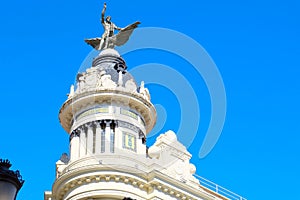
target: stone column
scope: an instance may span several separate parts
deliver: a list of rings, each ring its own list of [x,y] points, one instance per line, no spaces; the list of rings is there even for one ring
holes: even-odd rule
[[[94,153],[93,150],[93,128],[94,126],[92,122],[88,124],[87,125],[87,155],[92,155]]]
[[[78,130],[75,130],[71,133],[70,138],[70,160],[71,162],[77,160],[79,157],[80,146],[79,143],[80,143],[79,139],[79,135]]]
[[[115,127],[115,153],[118,153],[119,148],[122,148],[122,134],[121,134],[119,129],[117,125]]]
[[[82,157],[86,155],[86,150],[87,152],[86,145],[86,136],[85,127],[80,127],[80,137],[79,135],[80,141],[80,157]]]
[[[111,125],[110,126],[110,130],[111,128],[110,133],[110,153],[115,153],[115,129],[116,125],[115,121],[112,121]]]
[[[122,71],[119,71],[118,74],[119,74],[118,79],[118,86],[122,86],[123,84],[123,76]]]
[[[101,133],[102,131],[100,122],[96,122],[96,130],[95,145],[95,154],[100,154],[101,152]]]
[[[106,124],[105,129],[105,152],[109,152],[110,150],[110,126],[111,120],[106,120],[105,123]]]

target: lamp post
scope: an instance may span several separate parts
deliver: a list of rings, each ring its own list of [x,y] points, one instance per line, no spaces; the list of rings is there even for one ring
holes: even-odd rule
[[[15,200],[18,192],[21,188],[24,182],[24,181],[21,176],[19,171],[13,171],[9,169],[12,166],[9,160],[5,159],[0,159],[0,199],[3,200]]]

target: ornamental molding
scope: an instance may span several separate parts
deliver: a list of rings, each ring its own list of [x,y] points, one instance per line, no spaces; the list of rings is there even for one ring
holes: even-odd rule
[[[151,130],[155,123],[156,119],[156,111],[154,105],[142,98],[138,96],[134,95],[130,95],[121,91],[109,90],[99,92],[87,92],[86,94],[75,97],[66,101],[63,105],[60,110],[59,117],[60,122],[65,130],[69,132],[75,122],[74,121],[75,114],[81,110],[83,110],[88,107],[92,107],[96,105],[107,104],[115,104],[115,106],[123,106],[125,105],[140,114],[146,126],[145,127],[148,133]]]
[[[57,191],[54,191],[53,193],[56,200],[63,200],[65,195],[72,190],[73,190],[81,186],[91,183],[107,182],[122,183],[134,186],[136,188],[147,192],[152,189],[151,188],[149,184],[148,184],[146,180],[139,177],[129,176],[118,172],[114,174],[111,173],[113,172],[108,172],[98,171],[98,174],[94,175],[90,175],[82,176],[74,178],[70,181],[63,182],[61,188],[57,188]]]
[[[87,129],[90,129],[94,127],[104,129],[108,122],[110,124],[112,123],[117,127],[127,128],[128,129],[132,130],[137,133],[138,133],[140,139],[145,137],[143,131],[138,127],[134,125],[124,121],[116,120],[96,120],[94,121],[88,122],[82,125],[81,125],[72,131],[70,134],[69,140],[71,141],[74,137],[79,137],[81,133],[87,133]],[[104,124],[106,125],[103,125]]]
[[[117,120],[118,126],[121,127],[126,128],[132,130],[137,133],[142,132],[141,129],[134,125],[124,121],[121,121]]]
[[[98,174],[82,176],[78,176],[70,181],[64,181],[61,185],[63,186],[61,187],[58,186],[57,191],[53,190],[53,197],[57,200],[64,200],[66,195],[71,191],[77,188],[90,183],[109,182],[117,183],[121,183],[133,186],[136,189],[147,192],[148,196],[156,190],[161,192],[166,195],[168,195],[174,198],[182,200],[198,200],[200,199],[192,195],[188,195],[189,191],[181,190],[184,188],[176,188],[167,182],[163,183],[165,180],[156,181],[158,180],[146,181],[151,177],[147,174],[147,178],[136,177],[136,175],[128,174],[130,175],[119,172],[112,172],[102,171],[98,171]],[[207,196],[206,192],[203,196]],[[212,198],[212,195],[209,196]],[[87,193],[90,191],[86,191]],[[200,191],[200,187],[199,190]]]
[[[96,67],[87,68],[86,72],[80,73],[77,74],[76,91],[74,85],[70,85],[70,91],[68,95],[68,100],[74,99],[78,96],[81,96],[85,94],[90,92],[110,90],[125,92],[126,93],[137,96],[149,102],[150,102],[150,94],[148,89],[144,85],[144,80],[138,88],[135,82],[132,78],[128,80],[123,85],[122,73],[119,73],[119,78],[118,82],[113,81],[111,76],[104,68],[114,68],[110,66],[113,64],[104,64],[108,66]]]

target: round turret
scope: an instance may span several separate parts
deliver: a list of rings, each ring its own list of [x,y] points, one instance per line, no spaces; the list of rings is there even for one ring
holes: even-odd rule
[[[70,92],[69,98],[67,100],[60,109],[59,116],[60,123],[67,132],[70,133],[79,126],[90,121],[106,119],[116,120],[116,117],[120,114],[126,115],[134,119],[136,124],[142,131],[144,135],[151,131],[156,121],[156,112],[154,107],[150,100],[150,96],[148,91],[143,84],[139,87],[130,73],[126,71],[127,67],[125,62],[115,49],[108,49],[101,52],[94,60],[91,68],[88,68],[85,72],[77,74],[76,89]],[[119,114],[117,111],[123,112]]]
[[[156,109],[150,101],[150,95],[143,82],[139,88],[134,79],[130,73],[126,71],[127,67],[125,62],[115,49],[108,49],[101,52],[93,61],[92,66],[85,71],[77,74],[77,80],[76,87],[72,87],[68,98],[61,108],[59,114],[60,123],[63,127],[70,135],[70,162],[87,156],[96,155],[104,153],[114,153],[117,151],[126,149],[141,154],[146,154],[146,136],[152,129],[156,121]]]
[[[102,51],[93,61],[91,67],[82,72],[77,74],[76,86],[72,85],[67,99],[62,106],[59,113],[59,119],[62,126],[70,135],[70,158],[61,160],[56,163],[57,171],[57,179],[53,186],[53,191],[56,199],[72,199],[71,196],[75,195],[73,199],[78,199],[82,193],[81,189],[84,182],[77,180],[80,173],[81,180],[91,180],[89,176],[93,173],[92,177],[97,176],[96,180],[98,183],[103,178],[97,179],[102,176],[107,178],[107,174],[111,174],[110,170],[115,167],[116,171],[121,169],[128,172],[137,172],[136,167],[143,165],[143,160],[147,158],[146,136],[152,129],[156,121],[156,109],[150,101],[150,95],[148,89],[144,87],[144,81],[139,87],[130,73],[126,71],[127,67],[125,62],[115,49],[107,49]],[[106,195],[104,194],[90,194],[86,190],[85,196]],[[127,193],[123,183],[119,184],[124,188],[123,194]],[[100,183],[96,187],[103,187]],[[121,179],[127,181],[126,177]],[[136,191],[132,191],[133,196]],[[117,178],[122,176],[118,174]]]

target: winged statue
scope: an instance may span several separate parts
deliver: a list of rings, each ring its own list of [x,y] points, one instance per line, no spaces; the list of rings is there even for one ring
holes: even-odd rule
[[[101,24],[103,25],[104,31],[101,38],[100,37],[88,39],[85,39],[85,42],[93,47],[94,49],[99,50],[103,50],[109,48],[113,48],[116,46],[120,46],[126,43],[131,35],[135,28],[137,28],[140,23],[138,21],[133,23],[129,25],[124,28],[117,27],[111,20],[111,16],[107,16],[105,19],[106,6],[105,2],[104,5],[101,15]],[[114,34],[115,30],[116,30],[120,31],[116,34]]]

